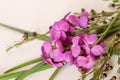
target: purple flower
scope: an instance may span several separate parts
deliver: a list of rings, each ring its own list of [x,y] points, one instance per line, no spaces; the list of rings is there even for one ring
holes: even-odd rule
[[[71,53],[71,51],[65,51],[67,52],[63,53],[63,55],[62,59],[66,64],[71,65],[73,64],[73,57]]]
[[[64,19],[60,20],[59,22],[55,22],[52,27],[50,31],[51,38],[54,40],[59,40],[59,39],[63,41],[67,38],[65,37],[67,37],[65,32],[67,32],[68,31],[70,26],[69,25]]]
[[[80,53],[81,49],[80,48],[79,42],[80,38],[81,37],[77,36],[72,39],[72,43],[73,43],[71,47],[71,50],[73,57],[77,57]]]
[[[61,41],[59,40],[56,41],[48,42],[44,42],[43,46],[41,47],[42,53],[42,55],[41,55],[44,61],[49,64],[53,66],[57,66],[58,67],[63,65],[62,59],[63,55],[62,57],[64,49]]]
[[[77,62],[76,66],[79,67],[83,68],[85,72],[86,71],[87,72],[88,71],[94,66],[95,62],[95,60],[93,56],[91,55],[86,56],[88,57],[82,56],[80,56],[78,57],[76,62]]]
[[[67,20],[72,24],[72,25],[81,27],[82,28],[87,28],[89,19],[88,18],[88,12],[85,12],[85,11],[81,13],[80,18],[78,18],[78,17],[74,15],[70,15]]]
[[[84,42],[83,49],[85,50],[86,54],[93,54],[95,56],[100,56],[102,53],[103,55],[104,49],[102,46],[103,45],[97,45],[94,43],[98,40],[97,35],[93,34],[89,34],[91,35],[85,35],[83,40]]]

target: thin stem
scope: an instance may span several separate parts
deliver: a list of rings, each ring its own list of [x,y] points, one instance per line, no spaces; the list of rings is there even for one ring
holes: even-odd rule
[[[49,79],[50,80],[54,80],[54,79],[61,69],[63,67],[60,67],[55,70],[55,71]]]
[[[23,34],[23,33],[27,32],[25,33],[28,33],[29,36],[33,36],[33,32],[32,32],[25,30],[13,27],[13,26],[8,25],[1,23],[0,24],[0,25],[4,27],[12,30]],[[37,32],[37,37],[36,38],[40,40],[47,41],[51,40],[50,37],[46,36],[46,34],[38,34]]]
[[[120,15],[120,10],[119,13],[117,15],[111,22],[107,28],[104,32],[102,36],[100,37],[96,43],[98,43],[102,40],[103,40],[105,36],[106,36],[108,32],[111,28],[115,22],[119,17]]]
[[[92,27],[84,29],[80,29],[73,31],[77,33],[81,32],[92,31],[90,30],[101,29],[106,27],[110,24],[104,24],[104,25]]]
[[[17,28],[16,28],[12,26],[1,23],[0,24],[0,25],[7,28],[15,31],[21,33],[27,32],[30,36],[31,35],[33,34],[29,31]]]
[[[100,73],[103,72],[103,68],[108,60],[108,58],[105,58],[103,65],[98,69],[97,73],[93,76],[93,80],[98,80]]]
[[[39,58],[35,58],[37,59],[34,59],[30,61],[24,63],[16,66],[6,71],[5,73],[9,73],[10,72],[21,68],[27,66],[41,61],[43,59]]]

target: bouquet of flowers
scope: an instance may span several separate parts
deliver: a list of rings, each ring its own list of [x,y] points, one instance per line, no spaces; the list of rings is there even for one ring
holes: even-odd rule
[[[24,33],[23,40],[24,41],[19,42],[12,46],[7,49],[7,51],[17,46],[19,46],[29,41],[31,41],[35,39],[43,40],[44,42],[42,46],[41,47],[41,52],[42,50],[41,56],[37,58],[19,65],[12,68],[6,71],[4,74],[0,75],[0,80],[8,80],[14,78],[16,79],[14,80],[22,80],[29,75],[35,72],[36,72],[48,69],[53,67],[57,67],[55,71],[49,79],[50,80],[54,80],[55,77],[64,65],[75,66],[80,71],[81,75],[79,79],[80,80],[85,80],[88,75],[92,75],[92,77],[88,79],[91,80],[97,80],[104,79],[107,75],[107,71],[112,70],[113,66],[109,63],[109,61],[113,55],[119,56],[118,57],[118,64],[120,64],[120,31],[120,10],[119,12],[120,7],[119,0],[112,0],[112,2],[111,7],[115,8],[115,11],[111,12],[109,12],[103,11],[99,13],[94,10],[94,9],[89,12],[88,12],[84,9],[81,10],[81,13],[72,13],[70,12],[66,14],[63,18],[58,21],[55,21],[50,28],[48,32],[44,34],[40,34],[35,32],[31,32],[13,27],[2,23],[0,23],[1,26],[8,28],[21,33]],[[29,69],[17,72],[14,72],[14,71],[26,66],[31,65],[33,64],[38,64]],[[116,80],[117,76],[113,76],[110,80]],[[120,73],[120,68],[118,68],[118,73]]]

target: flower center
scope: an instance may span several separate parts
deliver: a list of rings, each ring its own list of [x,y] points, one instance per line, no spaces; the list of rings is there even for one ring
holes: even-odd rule
[[[52,50],[56,49],[58,48],[54,45],[53,47],[52,45]]]
[[[89,63],[91,61],[87,60],[86,59],[86,63]]]
[[[90,50],[93,46],[92,44],[89,44],[89,45]]]

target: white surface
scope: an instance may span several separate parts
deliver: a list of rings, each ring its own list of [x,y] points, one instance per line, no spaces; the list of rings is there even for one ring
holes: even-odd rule
[[[79,12],[81,8],[84,8],[88,10],[88,11],[93,8],[98,11],[107,10],[109,10],[106,3],[101,0],[0,0],[0,22],[1,22],[17,27],[27,30],[31,31],[35,31],[40,33],[44,33],[48,31],[50,25],[54,23],[54,21],[61,19],[65,14],[71,11],[72,12]],[[8,52],[5,51],[7,47],[13,45],[16,41],[20,41],[22,36],[22,34],[18,34],[18,33],[7,29],[0,26],[0,72],[1,74],[6,70],[14,66],[24,62],[35,58],[40,56],[40,46],[42,45],[42,41],[35,40],[35,41],[28,43],[25,44],[18,48],[15,48]],[[56,78],[55,80],[76,80],[79,78],[80,74],[74,66],[70,66],[72,67],[65,67]],[[55,69],[51,69],[44,71],[33,74],[27,77],[25,80],[48,80],[49,77]],[[112,73],[107,80],[114,74],[114,76],[116,72],[114,71],[118,68],[115,68],[115,70],[109,73]]]

